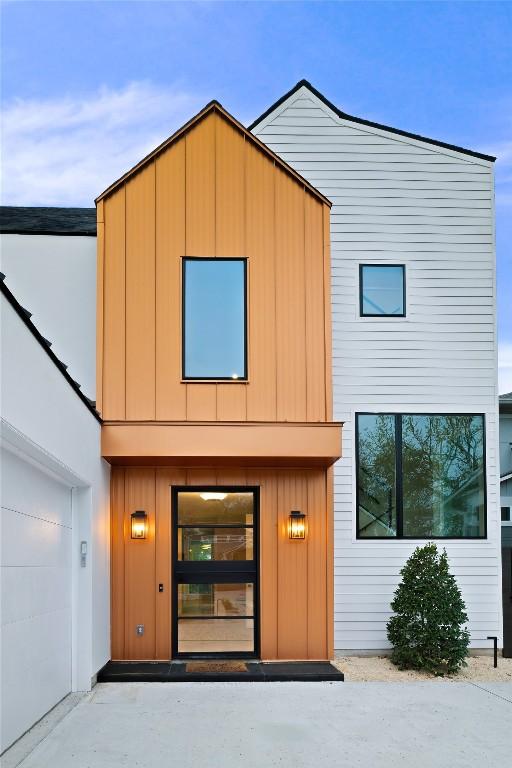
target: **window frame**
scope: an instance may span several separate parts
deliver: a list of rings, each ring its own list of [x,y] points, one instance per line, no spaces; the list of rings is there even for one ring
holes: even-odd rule
[[[465,541],[484,540],[488,539],[487,472],[486,433],[486,413],[442,412],[417,412],[409,411],[405,412],[379,411],[362,411],[354,413],[355,457],[355,499],[356,507],[355,512],[356,540],[368,543],[374,541],[438,541],[448,540]],[[483,437],[482,444],[483,466],[483,491],[484,495],[483,506],[483,534],[476,536],[408,536],[403,534],[403,473],[402,450],[402,416],[427,416],[440,417],[444,416],[457,417],[478,417],[482,418]],[[397,532],[395,536],[360,536],[359,528],[359,416],[393,416],[395,421],[395,485]]]
[[[500,497],[500,521],[502,527],[508,527],[512,526],[512,496],[507,496],[505,497]],[[508,507],[510,510],[510,519],[506,521],[501,520],[501,507]]]
[[[182,256],[181,262],[181,381],[185,383],[195,382],[199,383],[204,382],[210,383],[215,382],[230,383],[235,384],[240,383],[244,384],[248,382],[248,258],[240,256],[233,257],[193,256]],[[186,341],[186,265],[188,261],[213,262],[230,262],[237,261],[242,262],[244,278],[243,284],[244,296],[244,323],[243,334],[244,370],[243,375],[235,379],[231,376],[187,376],[185,368]]]
[[[404,318],[407,316],[406,295],[406,264],[388,263],[366,263],[359,263],[359,318]],[[365,267],[387,268],[388,267],[401,268],[402,272],[402,291],[403,313],[397,314],[367,313],[363,312],[363,271]]]

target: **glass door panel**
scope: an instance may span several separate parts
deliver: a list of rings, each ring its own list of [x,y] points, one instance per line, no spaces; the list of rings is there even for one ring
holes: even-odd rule
[[[202,620],[180,621],[178,625],[178,646],[180,654],[204,654],[210,655],[227,654],[240,656],[254,653],[254,619],[242,619],[230,620],[220,619],[201,621]]]
[[[241,617],[253,617],[254,602],[253,597],[253,583],[248,582],[241,584],[220,583],[206,584],[181,583],[177,585],[178,589],[178,617]]]
[[[209,491],[179,491],[178,496],[177,519],[178,525],[197,525],[201,524],[210,525],[253,525],[254,503],[254,492],[222,492],[211,490]]]
[[[216,561],[253,560],[253,528],[240,528],[228,527],[206,528],[186,527],[178,526],[178,545],[177,560],[201,562]]]

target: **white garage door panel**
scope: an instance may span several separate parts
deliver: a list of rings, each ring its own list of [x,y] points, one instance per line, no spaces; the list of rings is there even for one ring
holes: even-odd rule
[[[35,614],[41,615],[61,610],[65,607],[69,611],[70,590],[69,585],[69,567],[4,567],[2,571],[2,623],[6,625],[16,622],[23,621]],[[68,551],[70,545],[68,541]]]
[[[69,547],[71,527],[60,525],[5,506],[2,500],[2,567],[62,567],[67,564],[69,556]],[[71,505],[69,489],[63,488],[65,495],[61,503]]]
[[[2,655],[1,659],[2,729],[2,749],[6,748],[71,690],[71,490],[12,453],[2,450],[2,545],[1,549],[2,581]]]
[[[3,746],[11,744],[69,692],[71,687],[70,667],[71,663],[69,642],[71,630],[68,610],[60,610],[32,618],[22,622],[16,622],[3,627],[2,658],[2,688],[4,692],[2,712],[2,728]]]
[[[1,495],[3,507],[14,509],[44,520],[71,527],[71,506],[68,502],[71,495],[71,490],[40,471],[11,452],[2,450],[2,486]]]

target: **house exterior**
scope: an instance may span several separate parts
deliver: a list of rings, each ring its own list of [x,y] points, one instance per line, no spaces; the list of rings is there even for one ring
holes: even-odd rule
[[[386,629],[390,601],[405,561],[418,544],[435,538],[446,549],[467,605],[472,648],[489,649],[489,634],[503,642],[496,352],[493,158],[345,115],[303,80],[247,130],[214,101],[100,195],[93,209],[2,209],[2,556],[2,751],[71,690],[88,690],[105,662],[222,657],[276,660],[328,660],[338,653],[370,653],[388,648]]]
[[[335,648],[351,652],[387,648],[386,628],[390,599],[399,580],[400,569],[417,544],[436,537],[446,549],[468,608],[472,647],[489,647],[488,634],[501,638],[499,473],[497,452],[498,428],[497,404],[493,158],[355,118],[341,112],[307,82],[302,81],[251,125],[253,132],[332,201],[331,228],[334,417],[344,423],[342,459],[335,464]],[[432,435],[437,453],[450,450],[450,434],[463,432],[469,464],[457,474],[433,466],[435,455],[420,444]],[[466,522],[454,523],[461,508]],[[448,486],[440,494],[439,482]]]
[[[111,551],[112,659],[161,659],[218,654],[274,659],[327,659],[332,657],[332,465],[341,453],[341,425],[332,422],[330,367],[329,202],[214,102],[98,198],[98,310],[97,405],[102,417],[102,455],[112,464]],[[306,516],[308,533],[305,541],[291,540],[288,529],[291,512]],[[135,539],[129,529],[135,512],[145,517],[146,540]]]

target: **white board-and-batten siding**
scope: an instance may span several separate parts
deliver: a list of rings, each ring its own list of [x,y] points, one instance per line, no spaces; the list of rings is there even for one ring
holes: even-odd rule
[[[473,647],[490,647],[487,635],[502,635],[497,429],[498,425],[496,356],[494,192],[492,162],[341,118],[304,85],[253,128],[254,133],[332,201],[331,224],[334,419],[344,421],[343,458],[335,465],[335,649],[340,650],[387,649],[386,625],[391,597],[400,579],[399,571],[419,541],[372,541],[356,539],[354,418],[356,412],[485,413],[487,486],[487,540],[448,540],[443,542],[467,605]],[[404,264],[406,273],[406,318],[359,318],[359,264]]]

